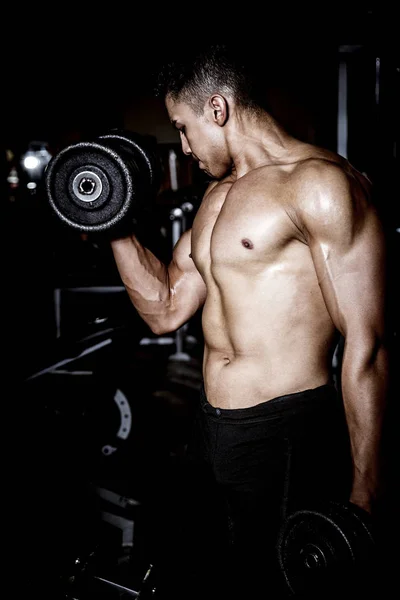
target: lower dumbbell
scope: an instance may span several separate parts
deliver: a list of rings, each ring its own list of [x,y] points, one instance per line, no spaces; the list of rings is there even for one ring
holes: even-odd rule
[[[335,501],[309,510],[300,510],[289,515],[280,531],[277,547],[279,564],[289,595],[301,598],[331,598],[345,595],[346,588],[358,589],[367,582],[373,568],[376,545],[370,515],[352,503],[342,504]]]
[[[86,232],[100,232],[116,227],[128,218],[137,219],[145,207],[156,195],[160,182],[160,165],[156,145],[152,138],[121,130],[113,130],[96,138],[92,141],[84,141],[66,147],[53,157],[48,164],[44,176],[45,188],[50,205],[58,217],[70,227]]]

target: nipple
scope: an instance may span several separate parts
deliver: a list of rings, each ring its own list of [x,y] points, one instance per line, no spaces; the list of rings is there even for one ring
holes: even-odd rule
[[[245,238],[241,240],[242,245],[246,248],[249,249],[253,249],[254,247],[253,243],[247,238]]]

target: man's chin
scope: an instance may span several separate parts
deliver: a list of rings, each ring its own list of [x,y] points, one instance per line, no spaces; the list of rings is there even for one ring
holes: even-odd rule
[[[206,176],[213,179],[216,179],[216,177],[209,171],[203,166],[202,166],[200,162],[199,161],[198,166],[199,170]]]
[[[218,181],[223,180],[226,176],[230,174],[230,170],[228,170],[222,174],[218,175],[216,175],[211,172],[206,168],[199,163],[198,166],[199,166],[199,170],[207,177]]]

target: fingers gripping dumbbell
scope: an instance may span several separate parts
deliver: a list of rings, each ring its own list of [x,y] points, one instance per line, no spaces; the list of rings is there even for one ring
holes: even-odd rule
[[[100,136],[91,141],[84,141],[66,147],[52,158],[47,167],[44,179],[46,192],[50,205],[60,219],[72,228],[87,232],[95,232],[104,231],[115,227],[128,218],[136,219],[147,205],[157,193],[160,183],[160,163],[156,145],[152,138],[121,130],[112,130],[108,133]]]

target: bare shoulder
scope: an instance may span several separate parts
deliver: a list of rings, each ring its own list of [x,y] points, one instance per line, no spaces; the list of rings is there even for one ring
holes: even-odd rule
[[[211,197],[215,199],[219,197],[225,197],[229,190],[232,186],[234,182],[234,178],[232,176],[228,176],[221,180],[214,180],[209,183],[205,191],[203,196],[203,200],[206,200]]]
[[[337,188],[341,190],[343,186],[352,186],[356,189],[359,185],[363,191],[370,196],[371,188],[371,183],[367,176],[359,171],[348,161],[339,155],[328,151],[324,153],[299,161],[293,172],[294,177],[300,185],[310,185],[308,184],[322,185],[329,189],[333,189]]]
[[[297,214],[304,225],[312,225],[316,223],[324,223],[328,226],[345,221],[351,223],[361,219],[370,212],[374,212],[371,195],[372,184],[367,177],[352,166],[348,161],[333,153],[327,153],[327,156],[312,157],[298,163],[292,174],[295,208]]]
[[[206,197],[216,188],[219,183],[220,182],[216,180],[212,180],[207,186],[204,193],[203,197],[205,198]]]

